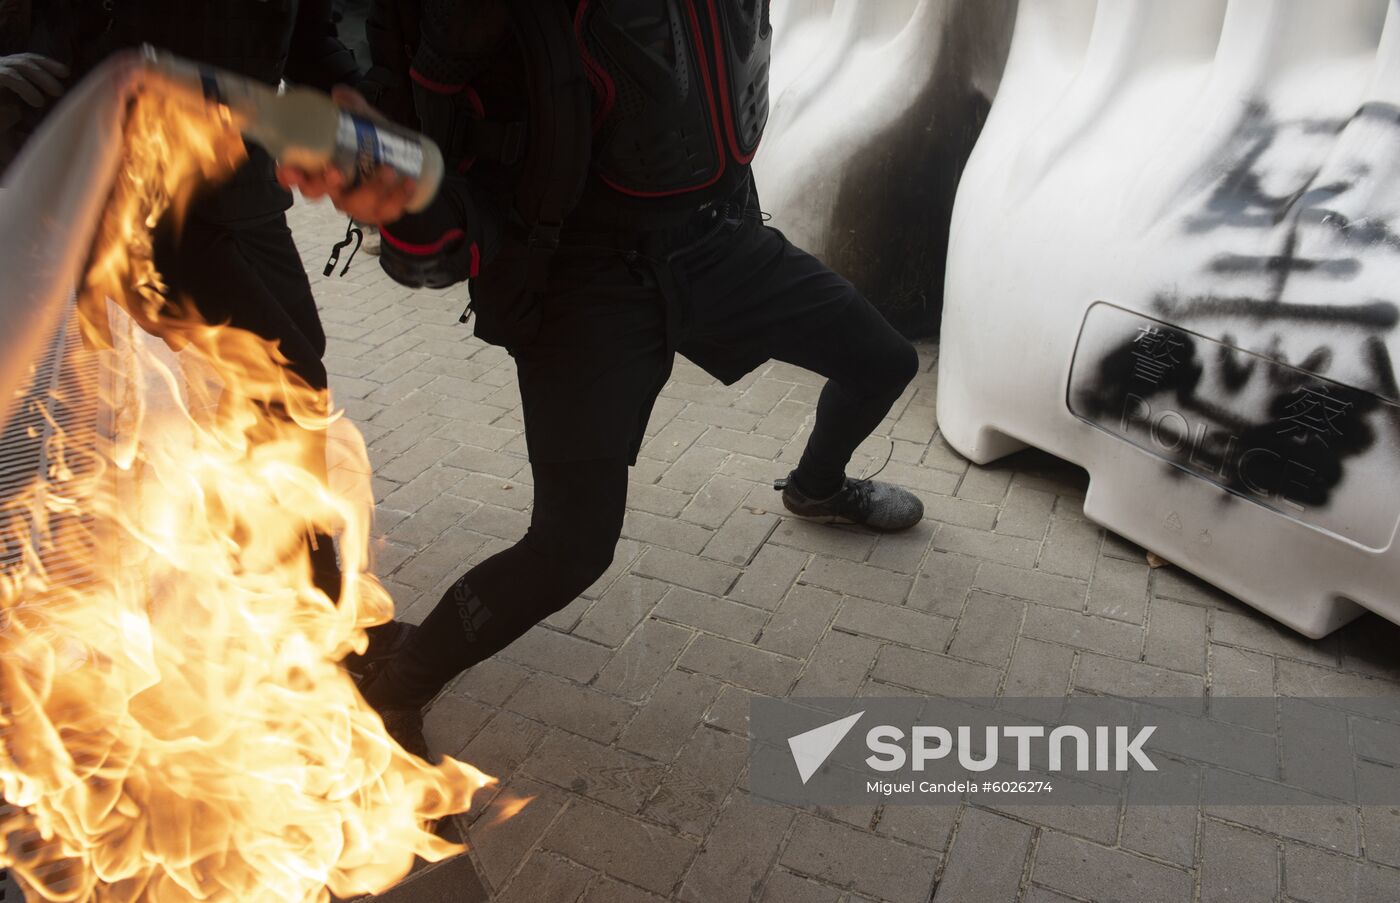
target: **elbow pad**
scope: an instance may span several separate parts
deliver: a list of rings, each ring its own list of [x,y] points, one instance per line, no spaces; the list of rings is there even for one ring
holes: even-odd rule
[[[499,225],[473,204],[467,185],[449,181],[432,204],[420,213],[407,215],[394,223],[381,226],[381,266],[392,279],[409,288],[442,289],[477,276],[484,260],[489,260],[499,242]]]
[[[380,258],[382,268],[395,282],[412,289],[443,289],[475,277],[480,267],[480,251],[477,243],[469,241],[462,229],[451,229],[431,241],[420,243],[409,242],[399,236],[405,234],[401,221],[390,227],[381,227],[382,246]],[[391,228],[400,235],[391,234]]]

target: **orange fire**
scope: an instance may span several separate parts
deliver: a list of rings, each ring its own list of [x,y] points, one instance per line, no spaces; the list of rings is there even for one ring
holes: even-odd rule
[[[22,551],[22,563],[0,574],[0,794],[8,805],[0,813],[0,863],[17,873],[31,899],[49,901],[321,901],[383,890],[406,875],[415,856],[434,862],[460,850],[430,833],[429,821],[469,809],[472,794],[493,780],[452,759],[433,767],[399,749],[335,661],[365,644],[364,628],[390,618],[393,603],[370,572],[371,498],[367,460],[358,431],[328,410],[327,399],[291,373],[275,347],[246,332],[207,324],[165,295],[152,258],[152,231],[165,212],[178,213],[194,187],[229,171],[242,154],[241,142],[225,123],[147,90],[131,104],[124,158],[79,296],[80,323],[102,366],[87,388],[114,419],[113,442],[52,439],[49,472],[22,496],[0,548]],[[308,549],[315,534],[337,534],[345,579],[339,605],[314,586]]]

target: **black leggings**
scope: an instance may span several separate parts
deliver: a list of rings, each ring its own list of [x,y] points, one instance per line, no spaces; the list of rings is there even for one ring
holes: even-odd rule
[[[628,460],[619,458],[567,463],[533,463],[534,503],[530,527],[521,542],[473,567],[448,590],[400,655],[396,656],[385,679],[366,691],[372,703],[381,700],[426,702],[455,675],[503,649],[549,615],[568,605],[610,567],[621,531],[626,503]]]
[[[484,561],[463,575],[445,594],[379,682],[365,691],[373,704],[425,703],[457,674],[505,648],[546,617],[568,605],[599,578],[612,563],[625,512],[629,458],[621,457],[564,463],[531,462],[535,482],[533,516],[526,536],[516,545]],[[830,380],[820,396],[812,435],[795,476],[801,486],[843,485],[843,471],[856,447],[870,435],[909,381],[916,366],[912,349],[900,339],[901,344],[863,349],[873,362],[894,357],[889,367],[872,366],[858,389]],[[889,334],[866,329],[846,334],[854,344],[889,342]]]

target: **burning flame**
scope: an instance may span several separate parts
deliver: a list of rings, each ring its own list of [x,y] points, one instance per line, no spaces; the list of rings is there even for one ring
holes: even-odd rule
[[[48,901],[321,901],[383,890],[407,874],[415,855],[434,862],[460,850],[430,832],[430,821],[468,809],[473,793],[493,780],[455,760],[432,767],[396,746],[335,661],[365,644],[364,627],[390,618],[393,603],[368,570],[372,503],[364,444],[352,426],[328,412],[328,399],[295,376],[275,347],[244,331],[202,323],[189,306],[167,298],[153,260],[153,229],[167,211],[178,215],[194,187],[228,172],[243,154],[237,134],[208,115],[146,90],[131,103],[123,164],[98,235],[79,303],[81,326],[99,351],[102,373],[88,388],[117,419],[114,443],[51,440],[49,473],[23,494],[2,545],[22,553],[21,563],[0,575],[0,824],[0,863],[15,871],[32,899]],[[316,534],[338,534],[345,582],[338,604],[314,585],[309,548]],[[58,559],[82,568],[80,581],[52,576]]]

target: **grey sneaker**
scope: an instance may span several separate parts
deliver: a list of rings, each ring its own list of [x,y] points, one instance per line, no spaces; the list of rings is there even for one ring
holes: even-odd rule
[[[923,503],[918,497],[903,488],[869,479],[859,480],[847,479],[842,490],[826,499],[811,499],[797,488],[790,473],[788,478],[776,481],[773,488],[781,491],[784,506],[795,515],[818,522],[857,524],[879,532],[895,532],[905,530],[919,523],[924,513]]]

